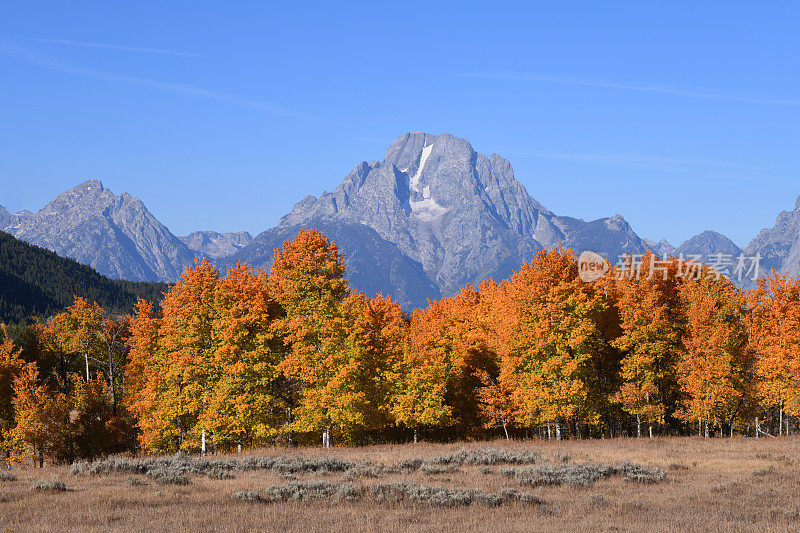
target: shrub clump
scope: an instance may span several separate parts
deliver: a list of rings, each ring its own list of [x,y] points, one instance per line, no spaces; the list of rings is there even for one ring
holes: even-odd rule
[[[360,498],[362,488],[348,483],[341,484],[322,481],[299,483],[288,483],[284,485],[278,485],[267,487],[261,497],[264,502],[303,501],[309,500],[354,501]]]
[[[401,466],[389,466],[381,464],[382,465],[360,465],[346,471],[345,480],[351,481],[357,478],[379,478],[394,474],[398,474],[402,472]]]
[[[496,506],[508,501],[514,500],[526,503],[542,503],[537,496],[526,493],[520,493],[513,489],[505,489],[497,493],[489,493],[475,489],[453,489],[436,486],[430,487],[412,483],[398,482],[394,483],[377,485],[371,488],[370,494],[372,498],[379,502],[400,502],[404,501],[417,502],[439,507],[452,507],[467,506],[474,503],[492,506]]]
[[[232,496],[232,498],[238,500],[242,501],[255,502],[262,501],[261,497],[259,496],[257,492],[251,491],[241,491],[235,492]]]
[[[125,481],[126,484],[130,486],[139,486],[148,485],[141,478],[134,476],[128,476]]]
[[[516,501],[528,504],[538,504],[542,501],[533,494],[519,492],[514,489],[505,489],[497,493],[489,493],[475,489],[455,489],[402,482],[380,484],[367,488],[349,483],[332,483],[321,481],[300,483],[289,483],[282,485],[269,486],[261,494],[251,491],[234,493],[232,497],[236,500],[272,503],[294,501],[356,502],[368,498],[379,503],[397,503],[401,502],[420,503],[438,507],[454,507],[470,505],[474,503],[492,506],[500,505],[505,502]]]
[[[448,465],[424,464],[420,467],[419,471],[426,475],[432,475],[447,474],[451,473],[458,472],[458,467],[452,464]]]
[[[660,469],[646,467],[625,461],[618,468],[618,472],[625,476],[625,481],[634,481],[634,482],[650,484],[661,482],[666,478],[666,472]]]
[[[40,479],[32,484],[30,490],[34,492],[45,492],[54,493],[63,492],[67,490],[66,485],[61,481],[57,479],[50,480]]]
[[[367,467],[367,463],[354,463],[330,457],[322,458],[307,458],[292,456],[260,457],[250,457],[242,459],[208,460],[201,457],[194,457],[184,453],[178,453],[172,456],[139,459],[122,457],[112,457],[93,462],[79,461],[71,464],[70,475],[94,475],[116,473],[143,474],[156,478],[166,476],[206,475],[213,479],[231,479],[235,471],[269,470],[282,474],[315,473],[322,475],[332,472],[340,472]]]
[[[626,480],[644,483],[655,483],[666,479],[666,473],[658,469],[652,469],[626,462],[617,467],[601,463],[595,464],[590,463],[553,465],[546,465],[524,468],[506,468],[501,470],[502,474],[513,478],[520,483],[534,486],[547,485],[565,485],[589,487],[598,479],[617,475],[625,476]]]
[[[17,481],[17,477],[14,475],[10,473],[6,472],[0,472],[0,482],[10,482]]]
[[[773,475],[777,473],[777,470],[773,467],[775,466],[770,466],[767,468],[763,469],[753,472],[753,476],[758,477],[764,477]]]
[[[420,463],[430,465],[451,465],[455,466],[474,465],[480,465],[485,466],[507,464],[534,464],[548,461],[545,457],[537,452],[526,452],[508,451],[491,448],[474,450],[462,449],[451,455],[436,456]]]
[[[230,479],[234,479],[235,477],[230,470],[221,468],[212,468],[206,472],[207,477],[211,479],[219,480]]]

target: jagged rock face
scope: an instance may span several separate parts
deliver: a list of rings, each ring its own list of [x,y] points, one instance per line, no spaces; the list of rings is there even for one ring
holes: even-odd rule
[[[91,266],[104,275],[138,281],[175,281],[186,266],[190,265],[195,254],[154,217],[140,200],[126,193],[116,196],[98,181],[89,180],[60,195],[35,214],[19,213],[3,230],[18,238]]]
[[[589,222],[569,217],[553,217],[553,223],[562,231],[563,237],[543,244],[550,246],[557,244],[570,247],[578,254],[586,249],[609,258],[614,264],[622,254],[639,254],[644,252],[645,248],[644,244],[621,215],[618,214],[609,218],[603,218]]]
[[[204,256],[211,258],[217,258],[231,255],[248,245],[254,240],[248,232],[239,232],[219,233],[211,231],[197,231],[185,236],[178,238],[192,250]]]
[[[4,228],[9,226],[13,224],[16,218],[7,210],[0,204],[0,228]]]
[[[800,276],[800,197],[798,197],[794,211],[782,211],[778,216],[774,227],[770,229],[763,229],[759,234],[748,246],[745,250],[746,255],[753,256],[757,253],[761,255],[761,273],[767,276],[773,268],[779,273],[787,273],[793,276]]]
[[[516,179],[508,161],[495,154],[488,158],[474,151],[468,142],[448,134],[436,136],[418,132],[401,135],[387,150],[383,161],[359,164],[332,193],[326,193],[318,199],[310,195],[303,199],[281,221],[278,227],[284,227],[338,221],[365,225],[375,230],[381,238],[394,244],[408,257],[421,265],[424,272],[443,294],[451,294],[467,283],[478,284],[486,278],[504,279],[524,262],[530,260],[540,248],[560,242],[578,250],[590,249],[612,256],[624,251],[639,252],[643,249],[641,241],[620,216],[591,222],[556,216],[532,198]]]
[[[657,242],[647,239],[642,239],[642,242],[647,250],[649,250],[653,252],[660,257],[668,257],[676,253],[676,248],[670,243],[666,239],[662,239],[661,241]]]

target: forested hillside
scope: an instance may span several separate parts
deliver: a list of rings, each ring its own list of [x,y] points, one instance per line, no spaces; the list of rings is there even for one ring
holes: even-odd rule
[[[16,239],[8,233],[0,232],[0,322],[13,323],[24,321],[34,317],[46,317],[60,312],[73,303],[74,295],[96,302],[112,314],[131,312],[138,297],[155,302],[160,299],[161,294],[170,287],[164,283],[149,283],[110,279],[99,274],[93,269],[74,260],[61,257],[46,249],[31,245]]]

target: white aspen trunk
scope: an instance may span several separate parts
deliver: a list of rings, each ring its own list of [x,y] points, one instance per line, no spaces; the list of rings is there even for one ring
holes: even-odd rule
[[[204,456],[206,455],[206,433],[204,427],[201,432],[201,455]]]
[[[653,426],[651,423],[649,426],[649,438],[652,439],[653,439]]]
[[[637,423],[637,438],[641,438],[641,419],[640,414],[638,414],[636,415]]]
[[[758,417],[756,417],[755,420],[755,428],[756,438],[759,438],[759,424]]]
[[[705,426],[705,438],[708,439],[709,437],[709,426],[707,422],[706,421],[704,428]]]
[[[87,383],[90,379],[90,377],[89,362],[88,351],[86,352],[85,353],[85,363],[86,379]]]
[[[700,420],[698,420],[698,436],[702,436],[702,421]]]
[[[506,440],[508,441],[509,440],[509,436],[505,422],[502,423],[502,424],[504,431]]]
[[[237,452],[240,454],[242,451],[242,446],[241,442],[239,442],[237,448]]]
[[[417,428],[414,428],[413,435],[413,443],[416,444],[418,443],[418,432]]]
[[[555,425],[556,439],[557,441],[561,441],[561,432],[560,423],[558,422],[557,421]]]
[[[547,429],[547,436],[549,442],[552,438],[551,431],[551,427],[549,423],[548,422]]]

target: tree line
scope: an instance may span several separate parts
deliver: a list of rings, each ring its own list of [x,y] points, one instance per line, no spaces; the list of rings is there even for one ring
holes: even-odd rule
[[[343,256],[321,232],[309,227],[275,252],[270,273],[239,264],[222,274],[207,260],[197,261],[164,295],[157,311],[150,301],[140,300],[133,314],[119,317],[80,297],[62,314],[30,326],[6,330],[0,349],[0,439],[8,458],[30,455],[36,460],[68,461],[122,451],[223,451],[270,444],[401,442],[423,438],[440,440],[496,437],[585,438],[699,433],[705,436],[788,434],[800,412],[800,280],[773,273],[745,292],[712,268],[645,254],[634,273],[615,268],[593,283],[581,281],[578,260],[569,248],[546,249],[502,283],[487,281],[407,314],[386,296],[369,297],[347,286]]]
[[[111,279],[101,275],[89,266],[81,264],[72,259],[61,257],[46,249],[18,240],[8,233],[0,232],[0,322],[15,324],[24,324],[62,312],[73,303],[74,296],[78,295],[102,305],[108,312],[116,314],[130,313],[139,297],[154,302],[158,301],[160,293],[168,289],[167,283],[147,282],[135,282]]]

